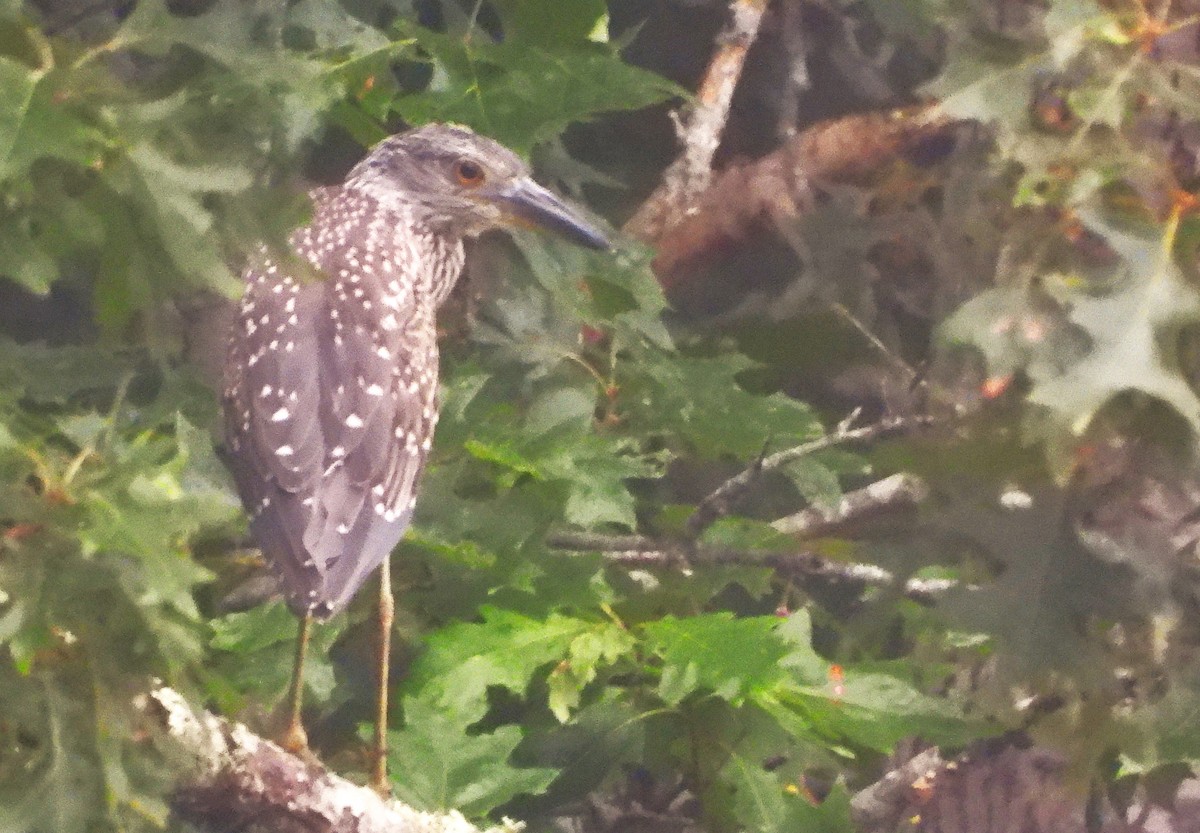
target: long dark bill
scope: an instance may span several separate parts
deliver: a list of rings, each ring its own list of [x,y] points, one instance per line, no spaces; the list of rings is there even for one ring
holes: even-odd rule
[[[584,218],[580,212],[553,193],[530,179],[522,179],[512,184],[500,195],[498,200],[513,217],[532,227],[554,232],[579,245],[595,249],[608,249],[612,245],[604,234]]]

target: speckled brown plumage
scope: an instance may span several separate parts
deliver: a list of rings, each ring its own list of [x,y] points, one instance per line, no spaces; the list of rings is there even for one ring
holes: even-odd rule
[[[432,125],[384,140],[338,187],[316,190],[312,222],[291,235],[291,245],[319,276],[297,276],[263,250],[245,272],[245,290],[228,354],[224,397],[227,455],[256,539],[283,579],[289,604],[297,614],[325,618],[341,610],[401,538],[413,514],[418,484],[437,422],[438,354],[434,315],[463,270],[463,239],[515,219],[542,225],[592,247],[606,242],[551,194],[532,182],[523,163],[508,150],[461,127]]]

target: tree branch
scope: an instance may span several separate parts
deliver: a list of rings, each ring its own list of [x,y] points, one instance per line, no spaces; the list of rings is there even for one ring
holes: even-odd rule
[[[720,486],[703,499],[685,523],[684,531],[691,538],[696,538],[715,521],[727,513],[731,504],[754,484],[763,473],[780,468],[799,459],[835,446],[872,440],[885,433],[932,424],[934,418],[927,416],[886,418],[874,424],[854,429],[850,426],[859,414],[856,410],[832,432],[815,440],[781,451],[759,460]]]
[[[731,504],[763,474],[820,451],[845,443],[868,441],[889,432],[934,423],[934,417],[889,418],[861,428],[850,427],[859,414],[856,410],[826,436],[761,458],[706,496],[685,523],[683,538],[655,538],[638,535],[610,535],[582,532],[560,532],[549,535],[545,541],[550,548],[575,552],[600,552],[607,561],[629,567],[690,569],[699,564],[768,567],[789,578],[812,596],[827,598],[834,591],[843,600],[848,593],[856,597],[871,588],[895,587],[900,580],[888,571],[872,565],[831,561],[807,550],[789,551],[745,550],[704,545],[697,541],[710,524],[728,512]],[[811,507],[773,522],[776,531],[801,538],[832,534],[850,526],[914,508],[929,496],[926,484],[913,474],[899,473],[843,495],[837,507],[829,511]],[[952,580],[911,578],[903,583],[903,596],[922,604],[930,604],[958,582]]]
[[[944,764],[938,748],[933,747],[918,754],[899,766],[889,771],[879,780],[855,794],[851,800],[851,816],[856,825],[864,831],[894,830],[902,820],[904,811],[913,803],[914,784],[921,778],[931,778],[942,769]]]
[[[598,552],[609,562],[632,568],[676,568],[682,565],[689,569],[694,565],[730,565],[752,567],[766,567],[786,576],[811,595],[822,596],[833,590],[858,596],[868,589],[894,586],[898,581],[892,573],[874,565],[836,562],[806,550],[794,551],[747,550],[691,544],[677,540],[658,540],[633,536],[608,536],[590,533],[558,533],[548,537],[547,546],[569,552]],[[932,604],[941,595],[959,583],[953,580],[912,578],[904,583],[903,593],[906,598],[922,604]]]
[[[728,117],[730,105],[748,52],[756,37],[767,6],[766,0],[732,0],[728,24],[718,38],[716,48],[694,102],[685,116],[673,115],[683,148],[680,154],[664,173],[662,183],[625,225],[624,231],[644,241],[654,242],[683,217],[709,185],[712,177],[712,162]]]
[[[929,497],[929,487],[920,477],[902,472],[882,479],[860,489],[845,493],[835,508],[831,511],[810,507],[772,522],[772,526],[779,532],[802,538],[812,538],[833,535],[849,527],[860,525],[877,517],[916,507]]]
[[[313,763],[308,763],[252,733],[246,727],[193,708],[177,691],[163,685],[139,699],[138,705],[158,730],[159,745],[170,759],[180,762],[187,771],[185,783],[171,797],[171,808],[179,818],[204,829],[227,831],[264,830],[288,833],[481,833],[458,812],[424,813],[393,800],[384,800],[370,789],[353,784]],[[511,822],[487,833],[514,833],[522,826]]]
[[[788,228],[799,217],[811,211],[814,204],[814,185],[825,183],[864,184],[876,180],[902,160],[925,166],[946,156],[954,146],[961,122],[954,121],[925,106],[890,112],[855,114],[814,124],[771,153],[750,163],[728,167],[687,207],[661,219],[654,235],[641,235],[635,227],[629,231],[656,245],[658,252],[651,265],[663,286],[669,290],[681,284],[694,265],[747,240],[755,232]]]

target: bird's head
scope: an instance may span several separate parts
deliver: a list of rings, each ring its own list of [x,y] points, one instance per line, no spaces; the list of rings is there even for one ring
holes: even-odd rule
[[[394,202],[416,207],[430,224],[466,237],[499,227],[524,226],[553,231],[578,244],[597,249],[609,248],[608,239],[575,209],[532,179],[528,166],[511,150],[462,126],[434,123],[389,137],[377,145],[348,175],[346,186],[362,188],[385,204]]]

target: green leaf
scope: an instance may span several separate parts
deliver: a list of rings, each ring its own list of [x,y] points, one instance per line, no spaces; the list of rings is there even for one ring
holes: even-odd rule
[[[816,736],[887,753],[903,738],[918,735],[932,742],[953,746],[963,744],[985,733],[987,726],[966,720],[957,706],[945,699],[924,695],[907,683],[891,675],[858,671],[848,667],[840,681],[823,685],[781,689],[777,698],[761,698],[760,705],[776,718],[785,729],[800,738]]]
[[[1200,319],[1200,295],[1182,276],[1165,240],[1155,237],[1136,236],[1099,223],[1099,219],[1091,216],[1092,225],[1103,230],[1106,241],[1121,255],[1129,270],[1112,291],[1093,297],[1082,295],[1072,298],[1071,320],[1091,336],[1092,346],[1085,358],[1057,377],[1041,380],[1030,392],[1030,401],[1045,406],[1062,415],[1076,435],[1082,434],[1097,411],[1116,394],[1132,388],[1168,403],[1196,429],[1200,431],[1200,399],[1180,371],[1181,361],[1179,339],[1170,337],[1183,323]]]
[[[15,173],[12,157],[33,100],[36,87],[44,74],[43,70],[33,68],[7,57],[0,56],[0,180]]]
[[[643,626],[649,649],[661,658],[663,666],[658,693],[669,704],[677,704],[690,694],[699,691],[710,692],[737,705],[752,695],[774,688],[785,676],[780,663],[790,650],[775,631],[780,621],[772,617],[736,618],[727,613],[716,613],[680,619],[670,616]]]
[[[763,769],[760,763],[749,761],[736,754],[730,757],[729,763],[722,771],[723,780],[733,791],[732,811],[744,829],[772,833],[795,829],[787,825],[789,805],[805,799],[785,793],[784,786],[776,775]]]
[[[261,605],[246,612],[229,614],[211,621],[212,633],[210,645],[219,650],[249,653],[293,640],[296,632],[297,621],[284,604]]]
[[[732,811],[743,829],[767,833],[801,831],[808,833],[855,833],[859,828],[851,821],[849,794],[844,784],[839,782],[821,804],[814,805],[793,785],[784,783],[776,773],[766,771],[761,765],[734,754],[721,773],[723,783],[732,790]]]
[[[607,39],[607,8],[604,0],[579,0],[569,3],[564,3],[557,0],[501,0],[497,4],[507,34],[514,41],[545,45],[552,44],[570,45],[590,40],[603,41]]]
[[[538,468],[528,460],[522,456],[520,452],[510,446],[486,443],[476,440],[469,440],[463,444],[463,449],[478,459],[496,464],[518,475],[527,474],[541,479],[542,475]],[[516,478],[506,478],[507,485],[512,485]]]
[[[6,771],[8,777],[0,785],[0,828],[7,830],[52,830],[56,833],[84,833],[95,828],[104,815],[102,774],[88,740],[92,726],[90,710],[78,687],[81,680],[72,680],[69,675],[51,675],[19,681],[12,679],[10,670],[0,667],[0,692],[6,704],[6,719],[25,734],[8,752],[25,764],[24,771]]]
[[[442,35],[418,27],[404,27],[401,32],[416,39],[429,52],[439,71],[440,82],[435,89],[401,98],[396,103],[397,110],[408,122],[451,121],[466,124],[523,153],[536,142],[554,137],[569,124],[607,111],[638,109],[682,93],[679,88],[665,79],[627,64],[607,48],[594,43],[567,48],[547,44],[535,47],[521,42],[494,44]]]
[[[769,523],[738,517],[727,517],[716,520],[704,533],[702,537],[703,542],[712,546],[749,550],[755,549],[772,550],[781,550],[794,546],[794,538],[777,532]]]
[[[839,781],[820,804],[814,806],[806,801],[791,803],[788,808],[789,816],[786,830],[803,830],[807,833],[854,833],[861,828],[852,821],[850,794],[844,782]]]
[[[598,669],[612,664],[624,657],[633,653],[636,643],[632,635],[625,629],[609,623],[601,623],[589,631],[582,633],[571,642],[566,659],[557,665],[548,678],[549,697],[548,704],[552,712],[559,721],[565,723],[579,705],[583,688],[596,679]]]
[[[555,614],[541,621],[510,611],[485,606],[481,611],[482,623],[456,623],[443,628],[431,636],[421,657],[413,668],[405,688],[464,725],[469,725],[482,718],[488,707],[486,692],[489,686],[500,686],[523,694],[535,670],[549,663],[557,663],[565,657],[575,639],[594,627],[590,622]]]
[[[113,389],[131,372],[131,356],[100,348],[79,346],[49,347],[37,344],[19,344],[8,339],[0,339],[0,380],[9,394],[45,404],[64,404],[79,395]]]
[[[590,429],[592,417],[596,407],[595,394],[592,388],[582,388],[571,386],[556,386],[540,394],[531,404],[526,415],[525,428],[534,434],[539,435],[568,426]]]
[[[1018,141],[1028,140],[1029,127],[1028,110],[1036,79],[1041,75],[1049,76],[1065,67],[1088,46],[1089,28],[1096,22],[1106,20],[1106,14],[1092,0],[1056,0],[1045,20],[1047,49],[1030,49],[1021,44],[996,38],[965,36],[971,30],[959,20],[950,26],[947,58],[938,77],[923,87],[923,92],[939,100],[946,112],[956,117],[994,123],[999,129],[999,140],[1002,150],[1012,154]]]
[[[961,552],[974,553],[988,563],[1003,565],[1003,572],[997,577],[974,586],[960,586],[947,593],[939,608],[963,629],[995,635],[1017,661],[1031,668],[1051,667],[1091,675],[1105,666],[1097,645],[1085,638],[1080,622],[1094,616],[1118,616],[1126,600],[1128,576],[1121,569],[1104,563],[1082,545],[1069,519],[1069,496],[1051,486],[1025,487],[1029,505],[1010,509],[1001,504],[999,492],[962,488],[954,500],[938,508],[937,525],[950,532]]]
[[[230,654],[218,660],[218,666],[244,691],[256,694],[267,702],[276,702],[287,689],[291,679],[298,626],[297,619],[282,602],[258,606],[246,612],[229,614],[212,621],[211,648]],[[341,630],[336,623],[315,625],[312,630],[304,674],[305,689],[321,700],[327,699],[333,691],[335,681],[329,655],[330,648]]]
[[[708,457],[730,454],[746,460],[752,459],[768,448],[781,448],[820,436],[825,433],[814,412],[806,405],[780,393],[758,396],[743,389],[734,377],[753,365],[744,357],[727,353],[713,359],[650,353],[638,369],[643,375],[633,376],[624,383],[618,404],[626,409],[633,429],[651,432],[668,432],[691,443],[701,455]]]
[[[515,726],[503,726],[489,733],[464,735],[464,725],[424,699],[409,697],[404,700],[405,726],[403,730],[389,733],[389,773],[398,799],[418,808],[432,811],[455,809],[471,817],[482,816],[520,794],[541,794],[557,776],[557,770],[538,767],[514,767],[508,761],[521,740],[521,730]]]

